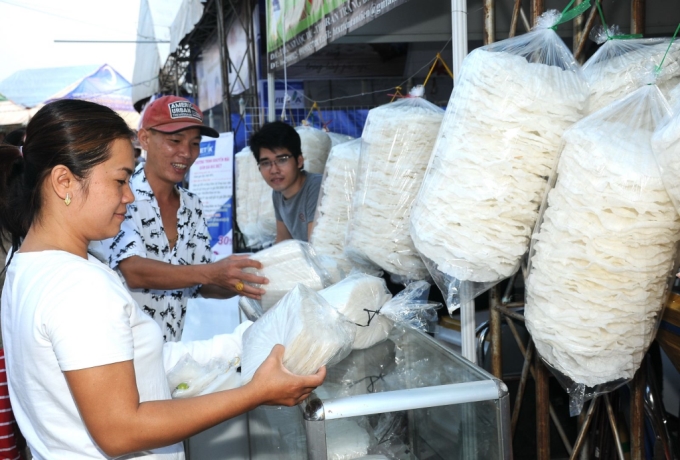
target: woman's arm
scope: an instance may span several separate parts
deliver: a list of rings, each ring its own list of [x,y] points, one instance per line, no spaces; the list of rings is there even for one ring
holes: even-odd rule
[[[269,356],[255,374],[252,381],[241,388],[219,392],[194,398],[146,402],[140,403],[132,360],[128,361],[85,369],[65,372],[67,382],[85,425],[97,445],[108,455],[113,457],[174,444],[223,421],[244,413],[262,404],[291,406],[302,402],[325,378],[325,367],[312,376],[295,376],[284,368],[282,362],[284,347],[276,344]]]

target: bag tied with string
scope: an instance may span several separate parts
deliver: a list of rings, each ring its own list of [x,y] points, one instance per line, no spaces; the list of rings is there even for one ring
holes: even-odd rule
[[[668,49],[664,65],[656,80],[656,84],[667,99],[672,89],[680,83],[680,43],[675,42],[669,50],[670,38],[643,38],[637,35],[621,35],[617,25],[608,28],[600,26],[591,31],[591,39],[597,43],[602,45],[582,67],[584,77],[590,88],[590,93],[586,113],[590,114],[629,94],[646,83],[649,74],[661,60]]]
[[[558,156],[562,133],[582,116],[588,93],[578,65],[571,52],[553,29],[565,16],[554,10],[543,14],[532,32],[475,49],[464,59],[460,75],[450,99],[423,183],[411,213],[411,236],[416,247],[435,281],[444,294],[450,312],[514,273],[528,249],[531,232],[536,221],[546,184]]]
[[[632,378],[655,334],[673,271],[680,233],[680,218],[664,185],[652,149],[651,139],[655,130],[671,112],[657,85],[645,85],[624,98],[586,117],[564,133],[565,142],[558,165],[556,182],[549,192],[533,238],[526,288],[526,324],[540,355],[570,394],[572,415],[580,412],[584,399],[612,390]]]
[[[423,87],[415,87],[410,96],[370,110],[363,131],[357,190],[353,201],[345,251],[351,259],[361,264],[374,264],[395,276],[395,281],[423,280],[428,277],[427,270],[414,248],[408,226],[412,205],[423,178],[444,113],[442,109],[423,99]]]

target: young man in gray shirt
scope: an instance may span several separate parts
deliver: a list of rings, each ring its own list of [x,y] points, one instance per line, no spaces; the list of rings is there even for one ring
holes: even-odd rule
[[[304,160],[301,150],[301,143],[299,135],[293,127],[283,122],[278,121],[266,124],[251,137],[250,145],[263,178],[273,190],[272,196],[277,223],[276,243],[288,239],[308,241],[311,233],[322,179],[322,174],[307,173],[303,170]]]

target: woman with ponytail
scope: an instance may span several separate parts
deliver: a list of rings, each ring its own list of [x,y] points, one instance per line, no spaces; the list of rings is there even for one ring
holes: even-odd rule
[[[165,373],[187,352],[198,362],[206,362],[215,356],[240,356],[242,325],[232,334],[217,336],[209,341],[164,343],[162,333],[156,322],[139,308],[114,272],[86,252],[90,242],[116,236],[133,196],[128,184],[135,165],[130,131],[123,120],[111,109],[84,101],[66,100],[46,104],[28,124],[22,160],[15,161],[7,178],[0,185],[0,233],[9,236],[12,248],[7,265],[1,310],[10,399],[16,418],[35,459],[107,458],[130,454],[143,459],[184,459],[181,441],[198,432],[263,404],[296,405],[324,380],[325,370],[305,378],[289,373],[282,365],[283,347],[276,345],[251,382],[239,388],[187,399],[171,400]]]

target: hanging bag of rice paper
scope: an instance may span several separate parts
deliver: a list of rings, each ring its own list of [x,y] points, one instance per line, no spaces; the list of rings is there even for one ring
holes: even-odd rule
[[[235,155],[236,205],[236,222],[244,238],[245,245],[250,248],[267,247],[274,242],[276,235],[276,221],[272,198],[272,190],[261,176],[255,159],[250,147],[247,147]]]
[[[414,88],[410,96],[370,110],[368,114],[362,137],[359,178],[353,204],[345,251],[351,259],[364,264],[368,262],[376,265],[403,281],[428,279],[427,270],[415,249],[409,233],[409,222],[412,204],[420,187],[444,113],[442,109],[422,98],[423,90],[421,86]]]
[[[531,232],[535,224],[547,181],[557,160],[562,132],[581,118],[587,95],[587,88],[571,52],[553,29],[560,20],[559,12],[549,11],[540,17],[537,25],[531,32],[474,50],[464,60],[459,78],[450,99],[426,175],[411,214],[411,235],[418,251],[445,297],[450,312],[514,273],[529,246]]]
[[[645,85],[624,98],[581,120],[564,133],[564,145],[557,170],[556,180],[544,203],[540,222],[534,232],[526,285],[526,324],[538,352],[570,394],[572,415],[579,412],[585,399],[601,392],[610,391],[632,378],[655,334],[673,270],[680,233],[680,218],[664,185],[652,149],[651,141],[654,131],[671,112],[657,85]]]
[[[591,32],[591,39],[597,43],[602,45],[582,67],[583,75],[590,88],[590,95],[586,111],[588,115],[625,96],[647,83],[648,75],[661,60],[668,49],[663,69],[657,77],[656,84],[667,98],[671,90],[680,83],[680,43],[674,43],[668,51],[670,38],[642,38],[638,35],[621,35],[618,26],[608,28],[600,26]]]
[[[662,180],[677,211],[680,213],[680,98],[670,104],[673,115],[664,121],[655,132],[652,138],[652,146],[660,171]],[[680,94],[680,84],[678,88]]]
[[[343,359],[350,353],[356,327],[317,293],[299,283],[275,305],[249,327],[243,335],[242,370],[242,380],[244,384],[249,382],[256,371],[269,355],[275,344],[282,344],[285,348],[283,364],[290,372],[299,375],[310,375],[316,373],[321,366],[337,363]]]
[[[261,306],[264,312],[269,309],[298,284],[302,284],[316,292],[332,284],[332,277],[324,268],[315,251],[308,243],[296,240],[286,240],[271,247],[258,252],[252,255],[251,259],[259,261],[262,265],[263,269],[245,268],[245,272],[268,278],[269,284],[254,286],[264,289],[265,293],[261,298]]]
[[[322,174],[324,171],[326,162],[332,146],[331,138],[325,131],[306,125],[301,125],[294,128],[300,136],[301,144],[301,149],[304,160],[304,169],[308,172]]]
[[[310,243],[317,253],[333,258],[344,272],[349,273],[353,267],[351,263],[344,253],[345,240],[350,214],[350,210],[356,184],[356,178],[359,162],[361,143],[361,138],[335,146],[331,151],[322,181]]]
[[[345,143],[354,140],[355,138],[349,135],[331,132],[329,130],[327,133],[331,140],[331,149],[337,146],[337,145]]]

